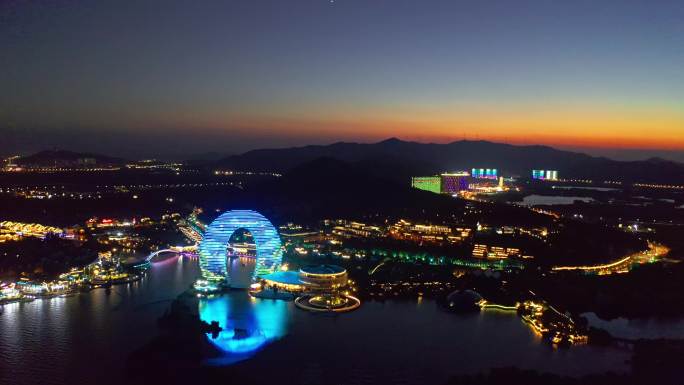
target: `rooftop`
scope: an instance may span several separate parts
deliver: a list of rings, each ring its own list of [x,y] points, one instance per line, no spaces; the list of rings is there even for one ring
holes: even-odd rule
[[[302,283],[299,279],[299,273],[295,271],[277,271],[260,277],[265,280],[275,282],[280,284],[295,285],[302,285]]]
[[[334,265],[308,265],[310,266],[305,266],[300,269],[301,273],[312,274],[324,275],[339,274],[344,273],[346,270],[342,267]]]

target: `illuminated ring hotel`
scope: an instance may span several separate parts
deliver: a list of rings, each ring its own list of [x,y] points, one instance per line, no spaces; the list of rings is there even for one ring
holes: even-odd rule
[[[231,236],[238,230],[243,229],[249,231],[253,237],[256,248],[256,265],[252,279],[272,272],[281,262],[282,258],[281,242],[278,232],[271,222],[258,212],[251,210],[232,210],[223,213],[207,227],[202,241],[199,246],[200,267],[204,279],[215,282],[231,282],[227,266],[227,249]]]

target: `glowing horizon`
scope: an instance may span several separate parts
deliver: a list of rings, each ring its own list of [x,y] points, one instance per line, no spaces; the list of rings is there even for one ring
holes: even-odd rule
[[[0,79],[0,129],[4,134],[0,152],[37,150],[56,146],[83,150],[142,154],[219,152],[240,153],[250,149],[348,141],[371,142],[394,136],[413,141],[442,143],[463,139],[546,145],[562,148],[684,150],[684,7],[680,1],[666,0],[655,6],[646,2],[548,2],[535,0],[480,2],[378,0],[225,2],[190,3],[180,0],[167,0],[162,8],[142,1],[123,8],[106,1],[87,6],[14,2],[0,3],[0,47],[5,54]]]

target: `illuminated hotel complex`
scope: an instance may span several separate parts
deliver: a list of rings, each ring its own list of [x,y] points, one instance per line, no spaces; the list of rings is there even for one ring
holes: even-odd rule
[[[499,175],[499,169],[493,168],[472,168],[471,172],[443,173],[438,175],[426,176],[417,176],[411,178],[411,187],[422,190],[440,194],[459,195],[466,197],[471,197],[475,194],[487,195],[507,191],[511,189],[505,185],[504,177]],[[536,169],[531,171],[533,180],[542,181],[559,181],[558,170],[540,170]],[[509,180],[514,182],[517,177],[513,175]]]
[[[469,187],[469,174],[466,172],[459,172],[455,173],[445,173],[434,176],[428,176],[412,177],[412,187],[423,190],[435,193],[456,194],[462,191],[467,191]]]
[[[227,287],[236,288],[251,288],[251,294],[256,297],[278,299],[294,299],[295,294],[301,295],[294,300],[299,308],[311,311],[346,311],[356,309],[360,304],[359,299],[339,291],[348,285],[347,271],[341,267],[332,265],[310,266],[304,267],[297,272],[291,272],[277,268],[281,265],[283,252],[279,233],[271,222],[258,212],[250,210],[231,210],[222,214],[207,227],[199,247],[199,255],[202,278],[195,283],[194,287],[198,293],[213,293]],[[231,237],[241,230],[246,230],[252,235],[255,246],[252,253],[246,252],[230,255],[229,250],[237,249],[235,243],[231,244]],[[239,249],[250,249],[245,244]],[[245,272],[250,276],[245,280]]]

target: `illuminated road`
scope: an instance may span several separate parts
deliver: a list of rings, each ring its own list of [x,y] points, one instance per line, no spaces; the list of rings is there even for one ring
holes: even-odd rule
[[[600,275],[605,275],[617,273],[625,273],[630,271],[631,267],[635,264],[642,264],[654,262],[668,253],[670,249],[664,245],[653,242],[648,242],[649,250],[635,253],[627,256],[619,260],[606,264],[586,266],[561,266],[553,267],[551,271],[580,271],[596,273]]]

